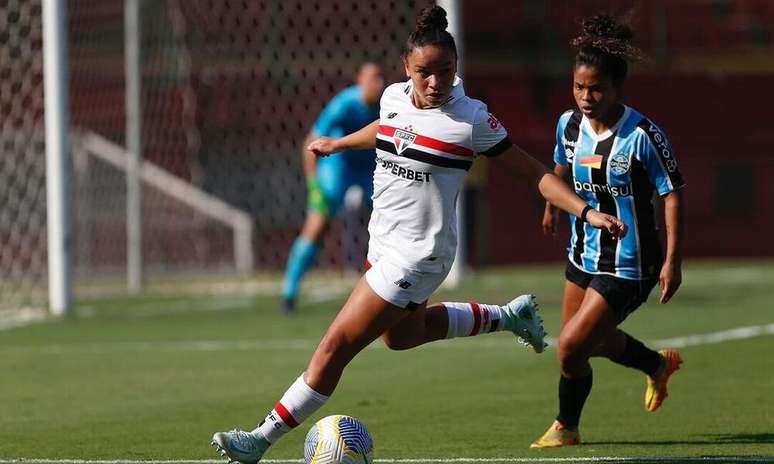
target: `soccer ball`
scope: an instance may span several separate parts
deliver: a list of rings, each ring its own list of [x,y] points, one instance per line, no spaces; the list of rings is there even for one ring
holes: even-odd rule
[[[373,444],[371,436],[363,423],[352,417],[344,415],[332,415],[320,419],[309,431],[306,437],[304,447],[304,459],[307,464],[371,464],[373,460]]]

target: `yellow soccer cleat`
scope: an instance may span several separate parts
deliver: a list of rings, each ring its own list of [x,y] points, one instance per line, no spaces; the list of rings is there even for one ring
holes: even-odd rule
[[[573,429],[566,428],[564,425],[557,420],[555,420],[545,433],[538,439],[531,444],[529,448],[551,448],[578,445],[580,442],[580,435],[577,428]]]
[[[645,397],[645,406],[647,411],[653,412],[657,410],[668,396],[667,389],[667,383],[669,378],[675,371],[679,369],[683,361],[678,351],[669,349],[664,349],[659,351],[662,361],[662,365],[654,376],[646,376],[647,385]]]

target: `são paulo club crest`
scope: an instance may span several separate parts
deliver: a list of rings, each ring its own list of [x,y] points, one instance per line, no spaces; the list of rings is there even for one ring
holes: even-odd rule
[[[628,155],[619,153],[612,156],[609,162],[610,172],[615,175],[623,175],[629,170],[630,166],[630,161]]]
[[[396,150],[399,155],[404,151],[414,142],[416,138],[416,134],[400,129],[396,129],[393,135],[393,139]]]

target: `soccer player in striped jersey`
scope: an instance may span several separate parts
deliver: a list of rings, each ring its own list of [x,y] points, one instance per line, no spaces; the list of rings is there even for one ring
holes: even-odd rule
[[[556,175],[570,179],[577,194],[598,210],[616,216],[628,226],[629,233],[622,239],[586,226],[581,216],[570,214],[571,232],[563,305],[563,319],[558,352],[560,365],[559,414],[546,432],[530,446],[534,448],[567,446],[581,442],[578,427],[583,406],[592,386],[592,371],[588,358],[597,355],[647,374],[645,406],[649,412],[658,409],[667,395],[667,380],[682,362],[679,353],[673,350],[654,351],[618,328],[619,324],[646,299],[657,282],[661,286],[660,303],[667,303],[681,284],[681,189],[684,184],[673,150],[663,131],[646,117],[622,103],[622,86],[627,73],[627,60],[638,57],[641,53],[631,45],[632,30],[608,15],[597,15],[583,21],[583,34],[572,41],[578,49],[574,64],[573,93],[578,108],[565,113],[559,118],[554,155]],[[653,207],[654,191],[664,202],[666,232],[666,254],[662,254]],[[548,202],[543,220],[544,233],[553,234],[557,219],[556,208]]]
[[[308,193],[307,214],[301,233],[293,243],[288,258],[279,309],[283,314],[294,311],[302,277],[313,264],[323,236],[342,205],[347,191],[353,186],[360,186],[364,197],[370,201],[373,187],[374,150],[358,150],[341,152],[319,160],[307,147],[311,141],[319,137],[342,137],[357,131],[372,122],[379,114],[379,102],[384,86],[384,80],[380,65],[367,61],[358,70],[355,83],[335,95],[319,115],[312,129],[304,141],[302,152],[304,172],[306,176]]]
[[[329,327],[306,368],[254,430],[214,433],[212,443],[224,457],[247,464],[258,462],[270,445],[322,407],[334,390],[347,364],[364,348],[380,336],[390,349],[403,350],[441,339],[476,335],[506,330],[518,335],[537,352],[544,350],[544,331],[533,295],[521,295],[505,305],[487,305],[471,303],[443,303],[428,306],[428,299],[448,274],[456,249],[456,199],[475,156],[496,157],[558,207],[580,216],[586,205],[563,181],[530,156],[512,144],[505,129],[480,101],[466,97],[461,79],[456,76],[457,53],[453,37],[447,32],[446,12],[439,6],[424,9],[407,41],[403,57],[408,81],[388,86],[381,99],[380,118],[358,132],[342,138],[321,138],[311,143],[308,149],[322,156],[348,149],[377,149],[377,165],[374,177],[373,210],[369,225],[370,238],[368,256],[371,265]],[[585,220],[619,238],[625,234],[625,226],[612,215],[586,209]]]

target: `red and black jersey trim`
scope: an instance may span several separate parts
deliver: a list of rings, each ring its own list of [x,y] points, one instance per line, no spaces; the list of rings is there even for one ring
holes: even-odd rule
[[[462,146],[429,137],[419,134],[413,134],[415,138],[413,143],[420,146],[457,156],[465,156],[474,157],[474,151]],[[393,137],[398,128],[386,125],[380,125],[378,129],[378,133],[388,137]]]
[[[376,148],[393,154],[397,156],[408,158],[428,164],[442,167],[469,170],[474,162],[468,160],[448,158],[428,153],[412,148],[407,148],[398,154],[394,144],[385,140],[377,138],[376,143]]]
[[[513,146],[512,140],[507,136],[499,142],[487,150],[480,153],[481,155],[492,158],[501,154]]]

